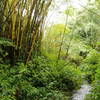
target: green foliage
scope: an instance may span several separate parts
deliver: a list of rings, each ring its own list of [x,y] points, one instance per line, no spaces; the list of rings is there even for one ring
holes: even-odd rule
[[[56,35],[60,35],[64,33],[64,29],[66,29],[65,34],[69,33],[70,31],[70,30],[67,26],[66,28],[64,24],[56,24],[52,26],[51,27],[51,31],[49,28],[47,29],[47,33],[49,36],[50,34],[53,35],[51,34],[58,36]],[[49,32],[50,30],[50,33],[48,33]]]
[[[64,11],[64,13],[70,16],[72,16],[74,13],[74,8],[73,7],[69,7],[68,9]]]
[[[43,39],[42,50],[43,55],[47,56],[48,58],[56,60],[58,56],[59,49],[61,45],[62,41],[62,37],[64,37],[64,42],[63,40],[64,44],[63,42],[62,47],[63,48],[61,54],[61,56],[65,56],[66,48],[68,47],[67,44],[68,44],[70,40],[70,36],[68,35],[70,35],[70,31],[71,31],[69,27],[64,25],[65,24],[56,24],[50,27],[48,27],[46,31],[47,31],[46,34],[45,38]]]
[[[5,46],[13,46],[11,47],[15,46],[13,44],[13,42],[12,42],[8,39],[4,38],[0,38],[0,45]]]
[[[100,30],[98,16],[99,10],[99,0],[95,1],[98,5],[92,4],[91,0],[87,7],[88,8],[78,11],[73,8],[74,7],[69,7],[64,13],[70,16],[67,25],[61,24],[55,24],[50,27],[47,26],[45,37],[41,43],[43,33],[42,30],[45,17],[47,13],[48,8],[52,0],[46,1],[48,0],[29,0],[25,1],[15,0],[8,0],[6,3],[6,0],[0,0],[0,11],[3,13],[0,13],[0,25],[1,23],[0,30],[0,69],[0,100],[68,100],[70,93],[79,88],[83,81],[83,78],[92,84],[93,88],[90,95],[85,99],[94,100],[99,100],[100,98],[100,53],[98,52],[100,48]],[[76,21],[72,20],[76,17]],[[39,51],[41,47],[41,52]],[[29,59],[32,58],[32,60]],[[15,61],[13,61],[16,60],[16,64]],[[23,63],[26,62],[26,64]]]
[[[93,86],[90,96],[89,94],[88,97],[85,99],[88,100],[99,100],[100,98],[100,67],[96,70],[95,79],[92,86]],[[100,65],[99,64],[99,66],[100,66]]]
[[[76,68],[74,67],[76,66],[72,66],[68,65],[70,66],[66,66],[60,71],[59,76],[60,74],[60,81],[62,82],[61,86],[62,85],[66,86],[64,88],[65,90],[67,86],[68,90],[73,91],[71,90],[76,89],[81,85],[82,81],[82,75],[80,71],[80,69]],[[79,78],[80,78],[80,79],[79,80]],[[62,88],[63,88],[63,87],[62,86]]]
[[[92,88],[93,86],[91,93],[92,94],[89,94],[86,98],[86,100],[99,100],[100,98],[100,56],[99,52],[97,52],[93,50],[89,55],[86,60],[88,66],[87,67],[85,70],[85,74],[87,78],[91,83],[92,81]]]
[[[86,59],[85,60],[86,63],[94,65],[98,64],[100,61],[100,56],[99,52],[95,51],[97,50],[92,50],[88,55]]]
[[[75,21],[73,26],[75,29],[74,28],[75,37],[76,35],[78,39],[79,38],[83,43],[92,47],[93,48],[97,47],[96,46],[96,44],[99,40],[98,36],[99,37],[100,36],[99,27],[99,23],[100,23],[98,19],[99,15],[98,17],[99,9],[97,9],[96,4],[95,6],[95,2],[92,6],[90,3],[87,7],[87,10],[85,9],[77,13],[78,15],[76,21],[76,23]],[[72,25],[71,26],[72,28]]]
[[[92,50],[87,56],[85,60],[83,61],[82,66],[81,66],[84,72],[85,72],[85,76],[86,80],[88,80],[90,83],[94,81],[95,77],[96,70],[98,69],[100,62],[100,55],[96,50]]]
[[[15,47],[12,41],[8,39],[4,38],[0,38],[0,63],[4,63],[5,62],[6,63],[10,61],[11,59],[10,57],[12,56],[10,55],[11,51],[15,50]],[[13,52],[12,54],[13,56]],[[12,57],[13,58],[15,57]],[[8,58],[9,58],[9,59],[8,60]]]
[[[16,63],[16,65],[14,66],[12,66],[4,64],[0,64],[0,96],[2,99],[0,100],[5,100],[8,96],[9,98],[9,100],[14,100],[18,99],[25,100],[46,100],[50,99],[51,100],[54,98],[56,99],[54,100],[66,100],[63,98],[69,98],[62,91],[68,92],[74,90],[72,89],[77,89],[80,85],[82,81],[81,78],[81,73],[79,69],[74,66],[66,66],[66,62],[62,61],[59,61],[59,62],[57,65],[55,61],[51,61],[46,59],[42,56],[39,56],[37,57],[31,61],[26,65],[25,65],[22,63]],[[80,78],[80,81],[79,79]]]
[[[93,85],[94,88],[93,88],[91,96],[92,98],[92,100],[99,100],[100,98],[100,67],[96,70],[96,71],[94,84]],[[100,64],[98,65],[100,66]]]

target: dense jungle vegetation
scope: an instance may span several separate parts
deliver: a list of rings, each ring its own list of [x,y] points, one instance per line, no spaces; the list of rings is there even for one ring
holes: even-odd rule
[[[91,85],[92,88],[90,93],[86,96],[85,100],[100,100],[100,0],[87,0],[87,5],[80,4],[81,9],[75,9],[71,4],[71,0],[60,0],[65,2],[67,9],[62,12],[58,12],[64,14],[65,18],[64,23],[49,23],[50,18],[51,17],[47,18],[49,12],[53,10],[55,6],[55,0],[0,0],[0,100],[68,100],[72,97],[73,91],[80,89],[81,85],[85,82]],[[56,18],[53,19],[56,20]]]

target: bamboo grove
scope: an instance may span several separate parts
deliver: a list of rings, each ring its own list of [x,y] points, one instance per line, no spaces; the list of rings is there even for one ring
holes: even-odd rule
[[[8,49],[9,55],[10,59],[15,59],[13,58],[19,59],[21,57],[25,62],[26,64],[30,59],[33,51],[34,52],[39,52],[40,47],[41,43],[41,41],[43,33],[43,29],[46,15],[47,15],[47,12],[52,0],[0,0],[0,38],[2,38],[11,41],[9,42],[13,42],[13,47],[11,46],[9,50]]]

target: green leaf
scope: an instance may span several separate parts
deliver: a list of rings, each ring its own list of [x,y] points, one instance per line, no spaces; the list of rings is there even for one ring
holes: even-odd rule
[[[6,46],[10,46],[14,47],[13,41],[12,43],[10,40],[4,38],[0,38],[0,45]]]

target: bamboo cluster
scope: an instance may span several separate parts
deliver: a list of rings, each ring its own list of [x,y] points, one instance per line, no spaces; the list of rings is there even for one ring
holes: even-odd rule
[[[52,1],[53,0],[0,0],[0,37],[6,38],[12,40],[15,46],[15,50],[13,52],[16,57],[17,55],[17,58],[22,57],[25,62],[27,63],[30,59],[33,51],[39,50],[43,33],[43,27],[45,19],[45,18],[47,14],[48,9]]]

